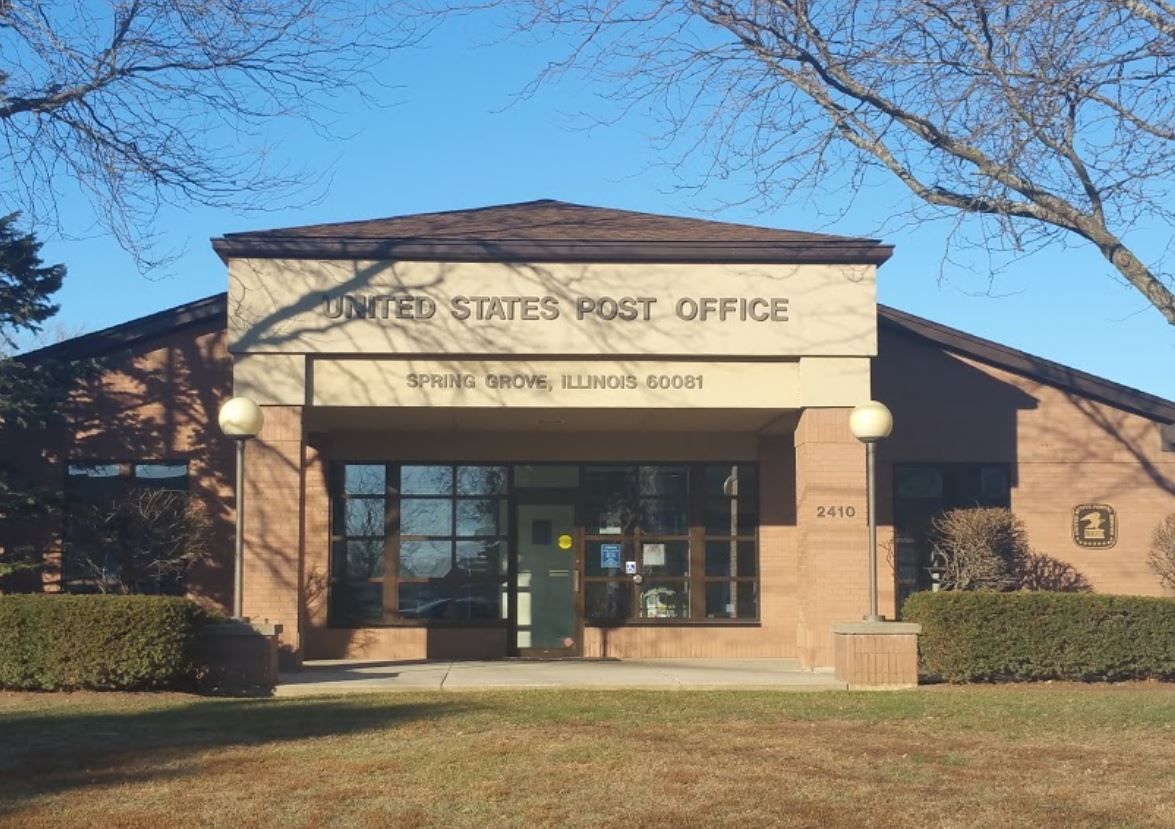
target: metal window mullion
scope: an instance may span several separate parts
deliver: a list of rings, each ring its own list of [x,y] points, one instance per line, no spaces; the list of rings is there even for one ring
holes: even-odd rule
[[[456,540],[458,533],[457,520],[458,516],[457,479],[457,464],[452,464],[450,468],[451,489],[449,494],[450,502],[450,536],[448,540],[449,546],[450,566],[449,573],[453,574],[456,570],[457,565],[456,558]]]
[[[705,503],[704,480],[705,466],[697,463],[688,465],[687,492],[687,517],[689,528],[689,541],[687,581],[689,596],[689,619],[704,619],[705,597],[705,525],[704,521]]]
[[[389,613],[396,619],[399,614],[399,597],[400,565],[399,561],[400,533],[400,497],[399,464],[387,463],[385,467],[385,519],[383,592],[382,603],[385,613]]]

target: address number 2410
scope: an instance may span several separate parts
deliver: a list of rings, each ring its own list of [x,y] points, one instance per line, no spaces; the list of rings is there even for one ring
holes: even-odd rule
[[[833,506],[816,506],[816,518],[853,518],[856,514],[856,509],[852,506],[837,505]]]

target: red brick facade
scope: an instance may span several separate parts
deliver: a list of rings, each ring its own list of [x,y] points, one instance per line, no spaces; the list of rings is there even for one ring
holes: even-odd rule
[[[1160,519],[1175,508],[1175,453],[1161,450],[1160,419],[954,351],[893,325],[882,326],[872,392],[894,411],[895,433],[879,447],[881,610],[894,616],[892,505],[893,465],[900,462],[1003,462],[1012,468],[1012,505],[1037,549],[1075,568],[1100,592],[1158,594],[1159,582],[1145,565],[1149,535]],[[761,467],[759,624],[629,628],[585,631],[584,654],[628,657],[681,656],[796,657],[811,665],[830,665],[834,659],[832,625],[858,620],[868,610],[863,447],[848,431],[848,409],[811,409],[797,412],[792,433],[744,435],[747,456]],[[69,408],[67,429],[51,435],[6,435],[4,462],[29,471],[46,483],[61,482],[69,461],[188,460],[192,490],[207,502],[217,522],[217,561],[191,578],[193,595],[227,608],[231,586],[233,448],[216,429],[216,410],[231,392],[231,369],[222,318],[185,326],[105,353],[109,366],[97,381],[77,390]],[[507,653],[505,630],[416,627],[331,629],[326,617],[330,532],[327,466],[333,457],[354,457],[345,433],[306,432],[306,413],[301,406],[266,406],[263,434],[247,448],[244,614],[283,625],[283,650],[294,657],[449,658]],[[556,444],[536,435],[500,433],[450,448],[469,460],[579,460],[603,456],[599,442],[563,435]],[[1121,537],[1112,549],[1085,549],[1072,542],[1072,507],[1085,502],[1109,503],[1117,510]],[[655,435],[617,439],[609,451],[621,461],[637,451],[685,461],[711,438],[702,432],[659,443]],[[10,529],[3,543],[37,543],[46,553],[43,590],[56,590],[59,528],[42,524],[35,535]],[[368,451],[381,458],[396,449],[397,435],[367,435]],[[818,507],[852,507],[852,517],[818,517]]]
[[[65,427],[40,434],[0,433],[3,462],[42,486],[57,490],[64,484],[67,464],[148,461],[187,461],[191,491],[203,501],[215,523],[215,560],[200,567],[191,580],[193,597],[214,606],[228,607],[231,596],[231,543],[235,509],[233,501],[233,447],[216,426],[217,410],[231,390],[231,359],[227,351],[223,315],[119,348],[80,355],[99,359],[104,369],[74,390],[64,410]],[[13,527],[0,544],[31,547],[43,554],[45,566],[40,571],[42,590],[60,590],[61,521],[38,520],[33,526]]]
[[[1039,552],[1072,566],[1097,592],[1152,595],[1161,594],[1159,581],[1146,562],[1151,535],[1164,516],[1175,510],[1175,452],[1163,450],[1160,421],[960,354],[951,353],[894,329],[883,327],[879,339],[879,356],[873,361],[873,394],[892,409],[895,424],[892,436],[878,445],[879,517],[890,524],[894,462],[1007,462],[1012,472],[1011,509],[1026,525],[1029,541]],[[1073,507],[1086,503],[1105,503],[1116,509],[1119,539],[1111,549],[1092,549],[1079,546],[1073,541]]]

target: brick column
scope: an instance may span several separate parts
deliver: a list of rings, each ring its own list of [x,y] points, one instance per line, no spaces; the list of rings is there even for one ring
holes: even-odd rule
[[[247,443],[245,467],[245,505],[243,615],[256,622],[263,621],[282,625],[280,644],[283,664],[297,663],[301,657],[300,597],[302,556],[303,464],[302,408],[298,406],[262,406],[265,420],[261,435]]]
[[[309,435],[304,456],[303,522],[302,597],[303,601],[302,614],[304,625],[302,632],[302,648],[306,658],[315,658],[321,652],[323,635],[327,628],[330,542],[330,509],[327,462],[324,456],[325,440],[324,435]]]
[[[867,526],[867,502],[864,446],[850,434],[848,408],[803,410],[795,430],[796,522],[798,532],[797,651],[803,666],[811,668],[833,665],[832,624],[860,620],[868,611]]]

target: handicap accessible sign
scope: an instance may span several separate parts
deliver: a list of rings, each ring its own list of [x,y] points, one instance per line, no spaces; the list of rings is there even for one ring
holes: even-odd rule
[[[621,566],[622,545],[618,543],[605,543],[600,546],[601,564],[601,568],[604,569],[614,568],[619,569]]]

